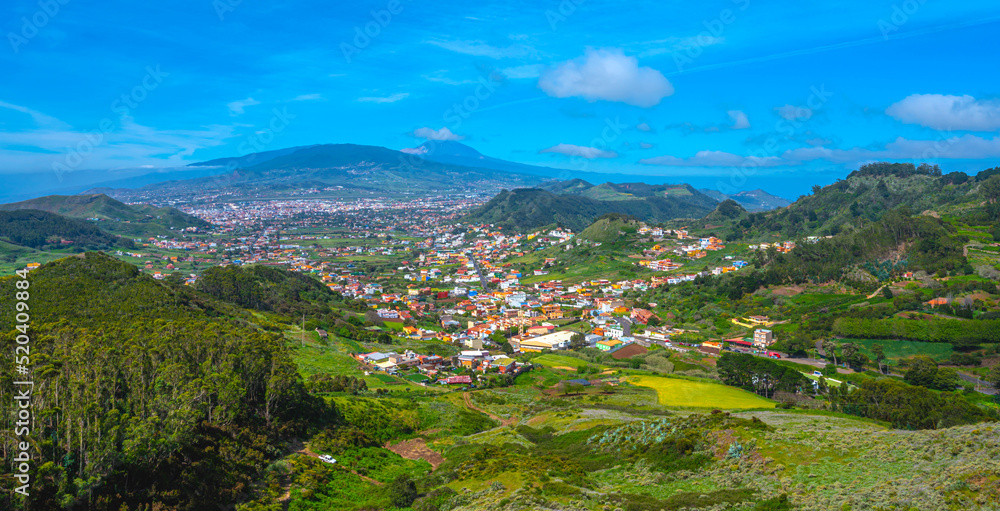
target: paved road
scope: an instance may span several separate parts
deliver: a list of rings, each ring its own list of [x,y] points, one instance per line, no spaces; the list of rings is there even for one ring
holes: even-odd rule
[[[475,268],[479,277],[481,285],[484,291],[488,291],[488,283],[477,260],[474,256],[470,255],[470,259],[472,259]]]
[[[999,391],[989,383],[985,381],[975,377],[966,374],[958,373],[959,377],[963,380],[967,382],[975,384],[978,388],[977,390],[981,393],[991,395],[996,395]]]

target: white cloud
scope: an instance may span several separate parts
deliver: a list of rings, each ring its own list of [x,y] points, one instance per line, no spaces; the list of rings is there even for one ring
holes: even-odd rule
[[[662,73],[649,67],[640,67],[636,58],[627,56],[619,49],[587,50],[584,57],[566,62],[542,74],[537,85],[549,96],[560,98],[573,97],[581,97],[591,102],[601,100],[621,102],[642,107],[651,107],[659,103],[663,98],[674,94],[674,88]]]
[[[571,156],[581,157],[586,159],[607,158],[614,158],[618,156],[614,151],[609,151],[587,146],[583,146],[561,143],[554,146],[539,151],[539,153],[556,153]]]
[[[637,125],[636,128],[637,129],[644,132],[648,132],[652,131],[652,130],[651,126],[647,123],[644,122]]]
[[[245,113],[245,108],[251,106],[258,105],[261,103],[250,96],[248,98],[241,100],[234,101],[226,104],[230,111],[230,115],[236,116]]]
[[[736,130],[746,129],[750,128],[750,124],[747,116],[744,112],[737,110],[728,110],[727,113],[733,122],[731,129]]]
[[[655,147],[655,145],[651,143],[644,142],[640,142],[638,146],[642,149],[649,149]]]
[[[292,99],[292,101],[309,101],[322,100],[324,99],[321,94],[317,93],[307,94],[300,95]]]
[[[762,166],[767,167],[785,165],[790,164],[775,156],[760,157],[752,156],[743,156],[721,151],[711,151],[705,150],[697,152],[694,156],[687,158],[680,158],[670,155],[639,160],[641,164],[668,166],[695,167],[734,167],[746,165]]]
[[[383,103],[393,103],[409,97],[410,93],[397,93],[387,96],[375,96],[359,97],[356,101],[360,102]]]
[[[424,146],[420,146],[416,148],[404,148],[399,151],[408,154],[420,155],[425,154],[430,151]]]
[[[812,116],[813,113],[811,109],[803,107],[794,106],[794,105],[787,104],[781,107],[777,107],[774,109],[778,114],[778,115],[787,120],[808,119]]]
[[[916,124],[935,129],[943,130],[995,131],[1000,128],[1000,100],[979,100],[969,95],[913,94],[886,108],[886,114],[906,124]]]
[[[423,127],[415,130],[414,129],[413,136],[430,140],[445,141],[454,141],[461,140],[465,137],[452,133],[448,127],[442,127],[441,129],[437,130],[427,127]]]

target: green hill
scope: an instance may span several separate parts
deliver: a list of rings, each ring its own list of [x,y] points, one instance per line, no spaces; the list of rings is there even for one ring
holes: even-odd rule
[[[103,194],[90,194],[88,195],[52,195],[14,203],[0,204],[0,211],[9,211],[29,209],[39,210],[79,219],[97,219],[110,222],[102,225],[110,230],[120,230],[122,226],[112,225],[116,222],[137,224],[164,229],[181,229],[189,227],[207,228],[210,223],[171,207],[160,207],[144,204],[128,205]]]
[[[701,217],[715,208],[715,201],[684,185],[691,194],[665,196],[651,195],[638,198],[617,198],[610,200],[600,200],[578,195],[563,195],[536,188],[502,191],[486,204],[463,218],[465,222],[497,224],[510,229],[521,231],[541,227],[555,223],[569,228],[577,232],[581,231],[603,214],[616,213],[633,216],[642,221],[660,222],[676,218]]]
[[[134,244],[131,239],[117,237],[101,230],[88,221],[67,217],[44,211],[26,209],[13,211],[0,211],[0,239],[11,244],[38,250],[49,250],[63,248],[69,248],[77,251],[90,250],[105,250],[113,247],[132,248]]]
[[[915,213],[967,215],[977,213],[968,220],[982,222],[989,220],[984,214],[975,212],[982,200],[977,188],[986,178],[972,178],[960,173],[942,175],[940,169],[925,165],[882,163],[866,164],[845,178],[825,187],[815,186],[811,195],[801,197],[790,206],[772,211],[746,214],[730,223],[732,230],[729,239],[754,239],[776,233],[786,237],[835,234],[845,230],[852,231],[863,229],[865,225],[878,220],[889,211],[904,205]]]
[[[603,243],[613,243],[623,238],[628,234],[633,234],[639,229],[639,222],[633,218],[614,213],[610,213],[599,218],[592,224],[582,231],[579,236],[582,239]]]

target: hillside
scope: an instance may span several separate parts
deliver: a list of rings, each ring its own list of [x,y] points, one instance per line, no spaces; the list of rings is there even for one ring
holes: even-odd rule
[[[611,200],[600,200],[578,195],[558,194],[537,188],[503,191],[498,194],[486,204],[466,216],[463,221],[478,223],[490,223],[521,231],[553,224],[559,224],[578,232],[590,225],[597,217],[609,213],[617,213],[633,216],[642,221],[657,222],[678,218],[703,216],[715,207],[714,201],[698,192],[665,196],[644,196],[640,198],[625,198],[617,197]]]
[[[619,214],[611,213],[598,218],[594,223],[589,226],[580,233],[579,238],[581,239],[603,243],[613,243],[621,239],[628,234],[633,234],[639,229],[639,222],[628,217]]]
[[[182,229],[188,227],[206,228],[211,224],[177,209],[168,207],[157,207],[145,204],[129,205],[103,194],[91,194],[89,195],[53,195],[7,204],[0,204],[0,211],[10,211],[27,209],[44,211],[78,219],[98,219],[109,223],[101,222],[101,226],[115,231],[115,223],[130,223],[146,225],[163,229]]]
[[[204,509],[238,501],[270,457],[277,453],[279,437],[303,431],[302,418],[322,406],[307,396],[280,336],[259,331],[231,306],[202,297],[183,287],[173,287],[143,275],[133,266],[96,252],[49,263],[30,273],[32,361],[34,368],[34,427],[37,451],[31,466],[38,468],[25,509],[89,508],[94,509]],[[10,356],[0,361],[0,398],[10,403],[14,367]],[[15,329],[0,333],[4,349],[13,352]],[[13,292],[0,296],[0,309],[13,311]],[[0,496],[1,508],[14,509],[8,492]],[[13,435],[3,435],[4,452],[11,452]],[[16,276],[3,279],[4,286],[12,289]]]
[[[957,179],[951,174],[942,176],[940,171],[925,165],[917,167],[911,164],[893,164],[884,162],[866,165],[853,172],[845,179],[824,187],[815,186],[811,195],[801,197],[788,207],[773,211],[747,214],[731,223],[732,231],[729,239],[753,239],[775,233],[789,237],[812,235],[830,235],[846,230],[854,231],[863,228],[867,223],[876,221],[893,209],[903,206],[914,212],[952,213],[965,215],[969,210],[978,208],[981,199],[978,193],[978,185],[985,179],[973,178]],[[985,217],[975,221],[987,221]]]
[[[12,211],[0,211],[0,239],[9,243],[38,250],[46,250],[68,248],[78,251],[89,250],[105,250],[116,246],[130,249],[134,244],[131,239],[120,238],[103,231],[87,221],[38,210],[25,209]]]

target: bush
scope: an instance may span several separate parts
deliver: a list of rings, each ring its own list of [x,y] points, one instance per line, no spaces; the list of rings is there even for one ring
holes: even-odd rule
[[[386,490],[390,497],[390,501],[394,507],[405,508],[412,506],[418,495],[416,486],[412,479],[406,475],[400,475],[386,486]]]

